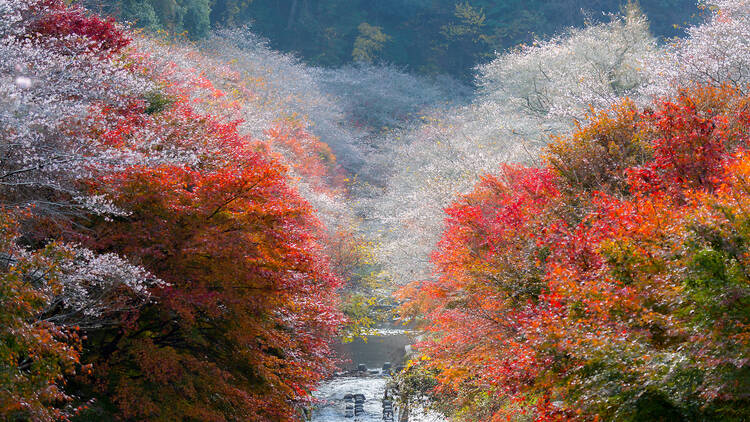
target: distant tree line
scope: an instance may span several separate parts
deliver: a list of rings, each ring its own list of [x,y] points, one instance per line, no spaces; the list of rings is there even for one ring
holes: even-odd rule
[[[468,79],[475,65],[492,58],[492,53],[556,33],[567,27],[605,20],[605,13],[618,12],[625,2],[621,0],[531,0],[527,1],[513,0],[492,1],[488,0],[273,0],[83,0],[91,9],[115,15],[120,19],[134,22],[138,27],[186,34],[193,39],[204,38],[213,27],[250,25],[255,32],[270,39],[272,47],[283,51],[294,52],[311,64],[326,66],[339,66],[353,61],[386,62],[406,67],[421,73],[446,73]],[[650,20],[652,33],[658,37],[675,37],[698,13],[694,0],[644,0],[639,4]]]

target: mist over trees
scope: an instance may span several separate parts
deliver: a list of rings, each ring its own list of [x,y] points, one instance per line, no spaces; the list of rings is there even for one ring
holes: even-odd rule
[[[505,164],[483,176],[473,189],[445,210],[445,226],[436,245],[411,254],[426,261],[425,251],[433,251],[424,277],[402,289],[403,313],[423,319],[428,335],[419,346],[423,356],[401,377],[404,385],[429,385],[429,389],[411,389],[414,397],[428,395],[436,406],[456,420],[742,420],[747,418],[747,332],[747,281],[743,268],[747,253],[744,244],[744,174],[748,125],[745,65],[750,38],[749,3],[728,1],[714,3],[709,21],[688,30],[689,37],[658,49],[648,41],[641,50],[626,48],[635,55],[627,74],[610,69],[604,91],[587,79],[602,72],[587,73],[578,65],[579,86],[592,86],[592,97],[579,103],[577,95],[567,96],[566,84],[542,66],[534,80],[554,80],[565,108],[539,107],[554,122],[558,109],[574,118],[571,130],[557,130],[536,161],[498,155],[496,161],[527,162],[535,167]],[[563,53],[567,43],[554,42],[525,50],[524,63],[549,47]],[[439,180],[452,181],[456,174],[434,172],[419,178],[428,186]],[[483,68],[491,76],[504,61],[517,62],[511,54]],[[597,104],[584,117],[575,117],[576,104]],[[400,219],[403,234],[413,227],[410,220]],[[527,105],[552,104],[545,95],[543,101],[527,101]],[[619,44],[609,42],[606,50],[617,51]],[[634,81],[621,93],[622,80]],[[570,45],[586,46],[581,38]]]
[[[310,206],[292,185],[283,157],[270,143],[282,144],[309,172],[307,182],[337,171],[329,150],[292,123],[269,128],[266,139],[253,138],[225,114],[210,114],[211,108],[230,112],[239,107],[193,67],[182,67],[190,53],[135,35],[82,9],[51,0],[0,3],[4,56],[14,60],[4,62],[2,131],[3,279],[3,376],[0,408],[3,418],[41,420],[79,417],[99,419],[124,418],[138,419],[189,418],[224,420],[293,418],[309,390],[333,365],[327,340],[336,334],[343,319],[335,290],[342,283],[322,246],[325,230]],[[318,160],[302,161],[310,153]],[[331,196],[336,189],[331,175]]]
[[[387,161],[385,174],[390,174],[383,194],[369,204],[369,214],[379,218],[383,229],[379,244],[383,264],[398,284],[430,276],[429,256],[442,232],[443,209],[453,201],[453,195],[464,192],[471,188],[482,174],[494,171],[499,162],[537,162],[536,156],[552,135],[566,133],[592,109],[606,107],[626,95],[638,99],[649,78],[642,63],[656,56],[657,47],[644,16],[632,8],[624,16],[614,17],[610,22],[572,30],[561,36],[497,56],[495,60],[478,68],[477,80],[478,90],[471,104],[426,116],[426,123],[389,134],[381,144],[390,148],[382,160]]]
[[[0,278],[0,418],[12,420],[148,420],[299,421],[312,404],[311,391],[337,368],[330,343],[370,333],[385,307],[399,303],[401,317],[413,320],[423,336],[405,370],[395,378],[405,400],[421,401],[456,421],[671,420],[744,420],[748,418],[748,224],[750,37],[750,3],[744,0],[717,0],[695,8],[683,1],[630,3],[609,2],[405,2],[124,0],[120,1],[0,0]]]

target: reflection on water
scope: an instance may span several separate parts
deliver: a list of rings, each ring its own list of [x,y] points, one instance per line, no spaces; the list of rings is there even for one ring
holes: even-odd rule
[[[375,369],[380,369],[385,362],[391,362],[394,368],[403,362],[405,351],[405,347],[413,342],[404,330],[392,330],[383,331],[383,335],[367,336],[367,341],[358,338],[349,343],[339,343],[334,347],[339,357],[347,361],[341,365],[343,370],[355,370],[358,364],[365,364],[368,368]]]
[[[321,402],[313,409],[312,422],[382,422],[382,402],[387,382],[390,378],[378,375],[360,377],[348,376],[335,377],[322,383],[314,395]],[[394,368],[403,363],[405,356],[405,347],[414,342],[404,330],[390,328],[378,330],[381,335],[375,336],[368,336],[366,341],[359,339],[349,343],[338,344],[335,348],[340,358],[347,361],[342,365],[342,369],[352,371],[360,364],[364,364],[370,369],[380,369],[385,362],[391,362]],[[348,394],[361,394],[365,395],[364,414],[355,418],[345,416],[345,407],[344,396]],[[413,409],[408,422],[444,422],[443,418],[433,414],[423,412],[418,409]]]
[[[379,377],[337,377],[323,383],[315,393],[315,397],[323,401],[313,410],[312,422],[382,422],[382,400],[388,378],[377,376]],[[345,416],[344,395],[354,393],[360,393],[364,395],[366,400],[364,406],[365,414],[354,418]],[[411,409],[409,422],[446,422],[442,416],[419,409]]]
[[[349,394],[360,393],[364,395],[366,400],[364,406],[365,415],[357,417],[356,421],[367,422],[382,421],[382,407],[381,400],[385,391],[387,379],[383,377],[360,378],[356,377],[337,377],[322,384],[315,393],[315,397],[324,401],[314,410],[312,420],[316,422],[323,422],[354,421],[353,417],[345,418],[344,395]]]

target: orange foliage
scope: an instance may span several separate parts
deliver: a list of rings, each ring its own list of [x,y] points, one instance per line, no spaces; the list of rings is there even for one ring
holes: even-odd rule
[[[418,346],[425,358],[420,364],[438,371],[436,393],[454,413],[509,421],[521,411],[539,421],[612,419],[616,415],[637,420],[677,417],[740,420],[745,417],[750,328],[747,240],[750,204],[750,158],[744,152],[732,153],[747,142],[750,126],[747,98],[734,89],[698,87],[655,104],[655,109],[639,111],[627,101],[595,116],[568,138],[561,138],[548,149],[549,168],[531,169],[504,166],[499,177],[485,177],[475,190],[447,210],[446,229],[433,259],[439,278],[403,288],[404,311],[426,316],[429,338]]]

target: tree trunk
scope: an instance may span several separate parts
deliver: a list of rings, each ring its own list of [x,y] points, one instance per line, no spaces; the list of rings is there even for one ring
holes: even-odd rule
[[[294,22],[294,16],[295,18],[298,2],[298,0],[293,0],[290,10],[287,25],[287,30],[290,30]]]

